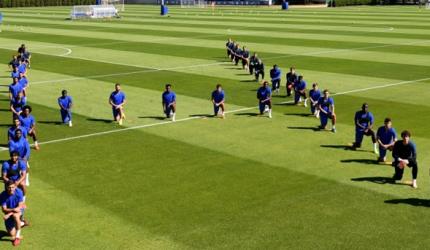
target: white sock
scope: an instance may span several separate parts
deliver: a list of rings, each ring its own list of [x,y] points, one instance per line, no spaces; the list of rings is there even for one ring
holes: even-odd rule
[[[21,230],[17,230],[16,234],[16,238],[20,238],[21,236]]]
[[[26,196],[24,194],[23,198],[23,202],[27,201],[26,200]]]
[[[173,113],[172,117],[172,121],[173,121],[177,120],[175,119],[176,113]]]
[[[272,109],[269,109],[268,113],[269,111],[269,118],[273,117],[272,116]]]
[[[29,175],[28,171],[26,174],[26,178],[25,183],[26,181],[26,186],[30,186]]]

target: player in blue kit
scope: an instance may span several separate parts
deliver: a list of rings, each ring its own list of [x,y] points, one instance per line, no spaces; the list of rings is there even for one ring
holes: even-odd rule
[[[25,139],[27,135],[26,127],[25,129],[22,125],[21,127],[20,121],[17,115],[13,120],[13,126],[8,129],[8,141],[12,140],[15,136],[15,132],[18,128],[19,129],[22,131],[22,135]]]
[[[309,92],[310,105],[311,109],[311,113],[317,118],[319,118],[319,113],[320,111],[318,107],[319,100],[321,96],[321,93],[318,86],[318,83],[313,83],[312,88]]]
[[[27,168],[26,163],[20,160],[19,159],[19,153],[15,151],[10,154],[10,160],[6,161],[3,162],[2,169],[2,179],[5,183],[9,182],[13,182],[18,187],[22,190],[24,195],[27,193],[26,192],[26,188],[25,181]],[[25,196],[24,196],[24,200],[25,200]]]
[[[15,66],[14,65],[11,73],[11,78],[20,78],[20,74],[17,67]]]
[[[218,116],[220,108],[221,110],[221,117],[224,118],[225,118],[225,94],[223,89],[222,88],[221,84],[217,84],[216,86],[216,90],[213,91],[211,97],[212,102],[214,107],[214,117]]]
[[[19,154],[19,159],[24,160],[22,161],[28,162],[30,155],[30,146],[27,140],[23,137],[23,133],[20,129],[16,129],[15,132],[15,136],[8,142],[9,153],[16,152]]]
[[[275,64],[271,70],[270,73],[270,75],[272,83],[272,91],[277,93],[279,94],[280,85],[281,83],[281,79],[282,73],[278,66]]]
[[[301,75],[300,75],[296,83],[294,83],[294,88],[295,92],[294,93],[295,95],[294,102],[297,106],[298,105],[302,96],[304,99],[304,106],[307,107],[307,102],[306,87],[307,85],[305,80],[303,80],[303,76]]]
[[[69,127],[72,127],[72,116],[71,109],[73,105],[72,97],[68,95],[67,90],[62,90],[61,95],[58,99],[58,103],[60,108],[60,112],[62,121],[64,124],[68,124]]]
[[[382,126],[378,129],[376,134],[379,147],[379,155],[378,162],[381,163],[386,163],[386,154],[387,150],[392,151],[394,145],[397,140],[397,136],[396,131],[392,126],[392,120],[389,118],[385,118],[384,122],[384,126]]]
[[[241,49],[239,44],[236,44],[235,55],[234,59],[235,65],[238,65],[240,59],[241,60],[242,58],[243,50]]]
[[[268,117],[271,118],[272,118],[272,105],[271,101],[272,93],[267,81],[264,81],[262,86],[257,90],[257,97],[259,101],[259,107],[260,115],[263,115],[264,112],[268,112]]]
[[[6,190],[0,194],[0,203],[2,207],[2,211],[5,215],[3,216],[7,233],[12,237],[12,244],[15,246],[19,245],[21,240],[21,227],[29,224],[21,219],[23,215],[25,206],[24,201],[24,196],[21,190],[12,182],[8,182],[6,185]]]
[[[26,74],[27,70],[27,65],[25,61],[26,60],[21,59],[18,68],[19,73]]]
[[[289,71],[286,75],[286,85],[287,97],[292,95],[291,94],[291,93],[294,88],[294,84],[298,81],[298,77],[296,71],[295,72],[295,67],[290,67],[290,73]]]
[[[112,92],[109,98],[109,103],[112,107],[113,117],[114,121],[118,122],[119,125],[122,125],[123,121],[124,118],[125,120],[124,106],[126,103],[126,98],[125,94],[121,90],[121,86],[118,82],[116,85],[115,83],[115,91]]]
[[[402,179],[405,167],[409,167],[412,168],[412,187],[417,189],[417,179],[418,171],[417,154],[416,145],[410,140],[411,134],[409,131],[406,130],[401,133],[402,140],[396,141],[393,147],[393,151],[392,155],[393,157],[393,161],[392,165],[395,169],[395,173],[393,177],[394,181],[399,181]]]
[[[249,66],[249,62],[250,56],[249,50],[244,46],[242,50],[242,67],[244,70],[248,70]]]
[[[165,90],[162,94],[162,103],[163,111],[166,116],[167,119],[171,118],[173,122],[176,121],[176,94],[170,89],[172,88],[171,84],[166,84],[165,86]]]
[[[320,129],[324,129],[325,130],[328,122],[328,118],[332,120],[332,128],[331,130],[334,134],[336,131],[336,126],[335,128],[336,122],[336,118],[334,102],[333,98],[331,97],[330,96],[329,89],[328,91],[327,89],[323,91],[323,96],[319,98],[318,104],[318,108],[320,113],[320,123],[321,121]]]
[[[230,37],[226,43],[227,58],[228,57],[230,57],[231,53],[231,46],[233,42],[231,38]]]
[[[261,59],[257,59],[257,60],[254,65],[255,77],[255,81],[257,82],[259,81],[259,77],[261,74],[261,79],[264,80],[265,74],[265,69],[264,64]]]
[[[379,155],[378,150],[378,144],[376,140],[376,136],[373,130],[372,130],[374,122],[374,118],[373,114],[369,111],[369,105],[366,103],[364,103],[361,110],[356,112],[354,120],[356,133],[355,134],[355,141],[352,146],[352,149],[355,150],[361,147],[362,142],[364,135],[368,136],[372,136],[371,137],[374,147],[374,153]]]
[[[12,111],[13,117],[17,117],[22,113],[23,109],[23,108],[26,104],[26,98],[23,93],[24,92],[20,92],[16,98],[12,98],[12,99],[10,102],[10,110]]]
[[[14,67],[18,68],[20,64],[20,62],[16,55],[14,55],[8,65],[10,66],[8,67],[13,69]]]
[[[20,76],[18,82],[21,86],[23,89],[24,95],[26,95],[26,90],[28,86],[29,82],[28,79],[25,74],[21,73],[20,72]]]
[[[28,105],[27,105],[23,107],[23,111],[22,112],[19,116],[19,118],[21,125],[22,126],[26,128],[28,135],[32,137],[34,142],[35,149],[38,150],[40,149],[37,139],[36,130],[36,123],[35,119],[32,114],[31,116],[32,108]]]
[[[11,100],[18,97],[19,93],[23,92],[23,88],[22,87],[18,82],[18,78],[13,78],[13,83],[9,85],[9,100]]]
[[[19,154],[19,159],[23,161],[27,164],[26,181],[26,185],[28,186],[30,185],[29,180],[29,163],[28,163],[30,156],[30,146],[27,140],[23,137],[23,133],[20,129],[16,129],[15,131],[15,135],[11,141],[10,139],[8,143],[9,153],[16,152]]]

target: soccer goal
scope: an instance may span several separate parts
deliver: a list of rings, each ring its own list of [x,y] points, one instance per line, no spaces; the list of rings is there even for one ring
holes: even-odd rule
[[[101,5],[114,5],[117,10],[120,11],[124,11],[125,9],[124,0],[101,0]]]
[[[95,18],[93,19],[102,18],[108,18],[117,17],[118,15],[118,10],[112,5],[81,5],[79,6],[73,6],[71,13],[71,19],[76,19]]]
[[[180,0],[180,4],[181,8],[204,8],[206,7],[208,2],[205,0]]]

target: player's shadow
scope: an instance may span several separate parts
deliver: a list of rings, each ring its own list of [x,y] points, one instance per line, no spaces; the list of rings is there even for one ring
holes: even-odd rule
[[[296,130],[310,130],[316,132],[320,131],[321,130],[317,127],[309,127],[303,126],[305,127],[297,126],[289,126],[286,128]]]
[[[60,125],[64,124],[62,122],[58,121],[40,121],[37,123],[46,124]]]
[[[198,117],[205,118],[209,118],[216,117],[212,114],[191,114],[193,115],[189,115],[189,117]]]
[[[4,108],[0,108],[0,112],[10,112],[10,109]]]
[[[254,117],[259,116],[259,113],[245,112],[247,113],[237,113],[234,115],[239,116],[245,116]]]
[[[10,127],[13,125],[11,124],[7,123],[9,124],[0,124],[0,127]]]
[[[141,116],[137,118],[146,119],[151,119],[160,120],[164,120],[167,118],[163,116]]]
[[[350,146],[346,145],[320,145],[320,147],[327,148],[341,149],[346,150],[352,150],[352,148]]]
[[[289,101],[287,102],[276,103],[273,105],[278,106],[296,106],[296,105],[293,101]]]
[[[304,117],[308,117],[312,116],[312,114],[304,113],[286,113],[283,115],[290,116],[295,116]]]
[[[1,90],[0,93],[9,93],[9,91],[3,90]]]
[[[105,123],[112,123],[113,121],[109,119],[95,118],[87,118],[88,121],[102,122]]]
[[[4,238],[9,236],[7,232],[3,230],[0,230],[0,241],[11,241],[8,239],[6,239]]]
[[[405,204],[413,206],[424,207],[430,207],[430,200],[415,198],[409,198],[405,199],[393,199],[384,201],[384,203],[389,204],[396,204],[394,205],[401,204]]]
[[[351,181],[360,182],[369,182],[377,184],[396,184],[393,178],[387,177],[374,176],[370,177],[365,177],[351,178]]]
[[[242,80],[239,82],[244,82],[244,83],[248,82],[252,82],[256,83],[258,82],[254,79],[251,80],[251,79],[247,80]]]
[[[345,163],[358,163],[371,165],[378,164],[377,160],[369,159],[343,159],[345,160],[341,160],[340,162]]]

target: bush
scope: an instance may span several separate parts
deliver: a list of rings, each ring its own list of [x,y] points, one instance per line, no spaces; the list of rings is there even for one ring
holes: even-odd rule
[[[354,5],[373,5],[378,3],[378,0],[332,0],[333,7],[347,6]]]

